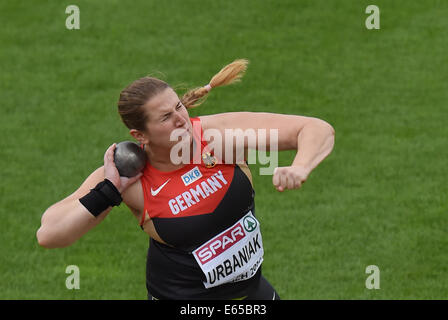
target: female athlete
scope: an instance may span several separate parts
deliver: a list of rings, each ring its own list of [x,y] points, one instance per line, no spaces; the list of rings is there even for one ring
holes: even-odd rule
[[[151,238],[147,256],[147,287],[149,299],[279,299],[278,294],[262,275],[263,241],[255,211],[252,178],[247,165],[248,138],[238,136],[250,129],[254,132],[264,128],[267,135],[262,139],[257,137],[255,147],[265,150],[274,147],[280,150],[298,150],[291,166],[276,168],[273,173],[272,184],[279,192],[300,188],[317,165],[331,153],[334,143],[334,129],[325,121],[311,117],[270,113],[234,112],[195,117],[189,117],[188,109],[200,105],[211,89],[238,81],[246,69],[247,61],[241,59],[229,64],[213,77],[208,85],[190,91],[180,98],[166,82],[152,77],[146,77],[136,80],[121,92],[118,104],[118,110],[122,120],[146,153],[148,160],[143,172],[132,178],[120,177],[114,162],[115,143],[104,154],[104,165],[92,172],[75,192],[47,209],[43,214],[37,238],[40,245],[49,249],[69,246],[104,219],[114,206],[124,202],[139,222],[141,227]],[[191,161],[174,161],[173,154],[179,155]],[[245,154],[243,161],[238,161],[239,146]],[[211,131],[215,134],[213,140],[205,134]],[[172,138],[173,131],[179,132],[177,140]],[[233,143],[242,137],[243,144]],[[273,128],[277,138],[270,137]],[[225,135],[233,128],[234,135]],[[176,147],[179,152],[171,152]],[[223,138],[215,140],[218,135]]]

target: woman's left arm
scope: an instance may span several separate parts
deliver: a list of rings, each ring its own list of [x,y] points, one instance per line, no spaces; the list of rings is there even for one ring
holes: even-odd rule
[[[311,118],[311,120],[299,130],[296,138],[297,144],[297,153],[291,166],[285,167],[279,167],[274,170],[273,181],[274,186],[280,191],[287,189],[298,189],[307,179],[309,175],[318,165],[322,161],[330,154],[334,146],[335,132],[333,127],[325,121],[315,118]]]
[[[287,189],[298,189],[307,179],[309,175],[318,165],[323,160],[331,153],[334,143],[335,132],[332,126],[326,122],[317,118],[294,115],[277,114],[273,113],[241,112],[232,112],[205,116],[200,117],[203,130],[212,129],[216,129],[220,131],[225,138],[225,129],[240,129],[244,131],[248,129],[266,129],[266,141],[257,141],[257,147],[267,148],[264,150],[269,150],[272,140],[270,136],[271,129],[276,129],[278,137],[277,145],[278,151],[287,150],[297,150],[297,153],[291,166],[285,167],[279,167],[274,170],[273,177],[273,183],[278,191],[283,191]],[[248,148],[248,142],[245,138],[244,147]],[[225,146],[226,141],[222,140]]]

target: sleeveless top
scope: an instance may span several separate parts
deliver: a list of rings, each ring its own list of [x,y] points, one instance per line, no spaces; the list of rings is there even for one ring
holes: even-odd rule
[[[193,135],[195,151],[201,153],[200,160],[186,165],[179,169],[168,172],[159,171],[147,163],[141,178],[144,196],[144,213],[140,222],[141,227],[149,218],[153,221],[155,229],[166,245],[151,238],[147,256],[146,281],[148,293],[159,299],[234,299],[246,296],[252,285],[258,281],[261,275],[261,264],[263,260],[263,248],[259,222],[255,217],[254,197],[255,193],[252,187],[250,171],[245,163],[244,165],[219,163],[213,153],[208,151],[207,143],[203,139],[203,134],[199,118],[190,118],[193,125]]]

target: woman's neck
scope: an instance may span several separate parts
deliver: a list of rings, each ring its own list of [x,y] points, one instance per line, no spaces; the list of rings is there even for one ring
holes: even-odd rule
[[[173,163],[171,159],[171,149],[161,148],[156,148],[145,145],[144,149],[147,155],[148,162],[156,169],[163,172],[173,171],[181,168],[186,165],[185,161],[181,161],[181,163],[177,164]],[[194,143],[191,143],[189,153],[190,153],[189,158],[189,163],[191,163],[194,152]],[[182,152],[180,150],[180,159],[183,159]]]

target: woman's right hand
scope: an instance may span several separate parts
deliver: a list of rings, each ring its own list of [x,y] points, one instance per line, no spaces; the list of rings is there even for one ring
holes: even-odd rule
[[[109,180],[113,183],[121,194],[127,187],[131,185],[139,179],[142,175],[142,173],[130,178],[126,177],[120,176],[118,170],[115,165],[114,160],[114,153],[116,146],[116,142],[109,147],[105,153],[104,158],[104,171],[105,179]]]

